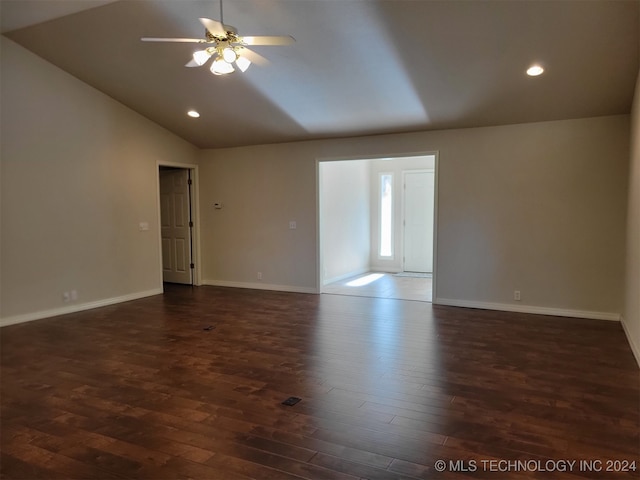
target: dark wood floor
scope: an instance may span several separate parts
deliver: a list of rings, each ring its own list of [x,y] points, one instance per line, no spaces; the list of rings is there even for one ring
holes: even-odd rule
[[[278,479],[529,478],[636,478],[639,474],[606,472],[640,460],[639,421],[640,396],[639,371],[619,323],[514,314],[434,306],[429,303],[333,295],[311,295],[205,287],[194,288],[169,286],[165,295],[51,319],[2,328],[2,409],[1,478],[92,479]],[[290,395],[303,399],[294,406],[280,405]],[[445,460],[445,472],[437,472],[438,460]],[[555,468],[565,468],[567,472],[540,472]],[[589,464],[561,464],[585,459]]]

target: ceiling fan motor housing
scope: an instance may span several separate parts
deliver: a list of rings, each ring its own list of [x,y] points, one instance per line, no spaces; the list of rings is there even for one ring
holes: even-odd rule
[[[228,25],[223,25],[225,30],[226,34],[225,36],[215,35],[211,33],[208,29],[205,29],[205,36],[208,42],[228,41],[229,42],[239,42],[240,40],[237,34],[237,30],[235,27]]]

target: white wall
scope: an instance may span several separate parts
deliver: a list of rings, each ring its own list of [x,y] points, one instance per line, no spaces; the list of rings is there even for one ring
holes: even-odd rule
[[[191,145],[10,41],[2,36],[1,95],[2,140],[1,145],[1,226],[0,269],[2,281],[0,289],[0,324],[7,324],[160,292],[162,288],[159,255],[157,180],[157,162],[196,162],[197,150]],[[78,300],[63,303],[62,292],[77,290]],[[139,231],[139,222],[149,222],[150,231]]]
[[[640,366],[640,72],[639,72],[631,116],[631,143],[627,223],[627,237],[625,299],[623,318],[623,324],[637,361]]]
[[[418,152],[439,152],[438,269],[438,300],[443,303],[504,308],[604,318],[619,318],[623,304],[624,255],[629,147],[629,115],[614,116],[506,126],[387,135],[202,151],[200,163],[204,278],[212,283],[255,286],[255,271],[269,272],[263,282],[296,291],[318,291],[316,233],[316,159],[409,155]],[[212,203],[220,200],[230,207],[214,212]],[[286,227],[290,218],[298,221],[298,229],[292,232]],[[522,302],[512,300],[515,288],[522,292]]]
[[[323,268],[323,283],[325,284],[368,271],[371,247],[370,200],[370,162],[365,160],[337,162],[319,162],[320,186],[320,221],[321,243],[321,264]]]

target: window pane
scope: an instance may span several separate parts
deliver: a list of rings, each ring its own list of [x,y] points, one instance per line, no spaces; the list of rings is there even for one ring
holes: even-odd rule
[[[392,257],[392,174],[381,174],[380,207],[380,256],[385,257]]]

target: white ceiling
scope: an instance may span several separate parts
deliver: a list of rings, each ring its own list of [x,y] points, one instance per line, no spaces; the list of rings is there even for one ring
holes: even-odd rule
[[[247,72],[221,77],[212,75],[207,68],[184,68],[196,44],[141,43],[141,36],[203,37],[199,17],[219,19],[219,0],[1,0],[2,33],[18,43],[201,148],[207,148],[358,135],[505,124],[629,113],[639,64],[640,0],[583,1],[551,0],[224,0],[224,22],[237,27],[240,35],[292,35],[297,39],[295,45],[253,48],[271,61],[267,66],[252,65]],[[524,70],[535,61],[547,67],[544,76],[528,78]],[[187,117],[185,112],[193,107],[201,113],[199,120]]]

